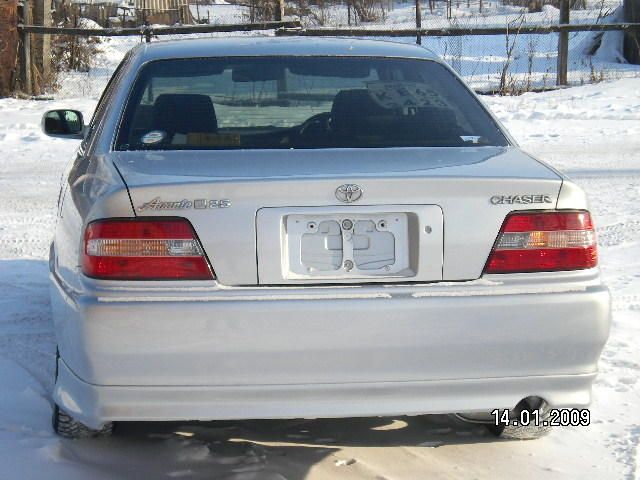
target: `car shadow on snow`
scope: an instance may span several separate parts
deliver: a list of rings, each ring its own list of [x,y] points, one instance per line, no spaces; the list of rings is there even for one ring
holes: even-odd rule
[[[371,476],[371,472],[359,470],[362,462],[367,463],[381,453],[403,456],[410,450],[410,456],[438,455],[437,447],[445,450],[456,445],[492,442],[496,440],[483,426],[464,423],[450,415],[426,415],[413,417],[374,417],[370,418],[224,421],[202,422],[124,422],[116,425],[114,436],[110,438],[65,442],[71,456],[93,458],[92,463],[96,462],[105,466],[126,463],[138,473],[130,478],[158,478],[162,476],[196,478],[262,479],[295,480],[309,478],[310,471],[322,478],[342,475],[348,468],[357,476]],[[129,471],[119,473],[120,478],[128,478]]]

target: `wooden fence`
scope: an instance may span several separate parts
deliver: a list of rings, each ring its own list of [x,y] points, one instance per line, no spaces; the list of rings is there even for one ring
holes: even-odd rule
[[[559,34],[558,54],[557,84],[564,86],[567,82],[567,63],[568,49],[563,40],[571,32],[593,32],[622,31],[636,39],[640,30],[640,23],[580,24],[561,24],[541,26],[523,25],[516,27],[454,28],[435,29],[431,28],[410,29],[322,28],[304,29],[298,21],[287,21],[279,22],[270,21],[261,23],[214,25],[197,25],[153,28],[149,26],[133,28],[114,28],[92,29],[53,27],[33,25],[17,25],[24,46],[33,35],[119,36],[142,36],[148,43],[156,36],[202,33],[229,32],[243,32],[257,30],[274,30],[277,36],[301,36],[324,37],[329,36],[352,37],[416,37],[418,44],[422,37],[430,36],[435,37],[503,35],[525,34],[530,35]],[[21,84],[30,85],[28,78],[23,78]],[[29,64],[28,58],[22,58],[20,63]],[[21,49],[24,55],[29,49]],[[29,69],[23,69],[24,76]],[[26,89],[25,93],[32,93]]]
[[[0,97],[6,96],[13,90],[14,78],[17,66],[18,50],[18,44],[19,38],[17,24],[17,0],[0,0]]]

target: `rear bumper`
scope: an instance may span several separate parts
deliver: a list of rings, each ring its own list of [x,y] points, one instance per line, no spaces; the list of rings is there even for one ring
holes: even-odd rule
[[[300,288],[215,288],[193,285],[179,289],[156,285],[137,290],[130,286],[108,287],[95,281],[85,293],[69,292],[53,277],[54,318],[62,360],[54,395],[57,404],[91,426],[110,420],[163,420],[362,416],[477,411],[511,407],[530,394],[543,397],[554,406],[588,405],[599,356],[609,333],[610,299],[608,290],[600,282],[597,271],[566,274],[496,276],[476,282],[425,285]]]
[[[392,382],[333,384],[231,386],[214,387],[200,386],[182,387],[160,386],[95,386],[82,381],[60,361],[59,375],[54,392],[55,402],[79,420],[91,427],[98,428],[106,421],[167,421],[299,418],[329,418],[407,415],[460,412],[489,411],[495,408],[511,408],[521,399],[530,395],[541,396],[554,406],[585,406],[590,403],[592,382],[597,374],[541,376],[412,382]]]

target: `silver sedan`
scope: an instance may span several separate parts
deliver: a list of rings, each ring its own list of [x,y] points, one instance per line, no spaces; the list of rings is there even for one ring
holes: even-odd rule
[[[63,178],[50,260],[52,304],[59,351],[54,392],[54,427],[64,437],[110,434],[114,421],[141,421],[409,415],[456,412],[464,420],[485,423],[496,434],[512,438],[534,438],[546,432],[555,420],[584,422],[598,360],[609,333],[611,300],[599,274],[594,227],[583,191],[556,170],[520,150],[501,125],[446,64],[422,47],[388,42],[332,39],[228,38],[142,44],[127,55],[111,79],[88,126],[76,110],[56,110],[45,113],[42,126],[49,136],[83,139]]]

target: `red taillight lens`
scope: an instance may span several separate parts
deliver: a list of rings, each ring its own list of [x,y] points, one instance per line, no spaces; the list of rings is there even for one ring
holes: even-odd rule
[[[597,266],[597,251],[594,227],[589,213],[585,211],[559,212],[518,212],[510,214],[504,223],[485,267],[485,273],[506,273],[552,271],[588,269]]]
[[[84,274],[91,277],[104,279],[137,280],[209,280],[214,278],[202,248],[189,222],[184,219],[159,219],[138,218],[134,219],[115,219],[101,220],[90,223],[85,230],[82,264]]]

